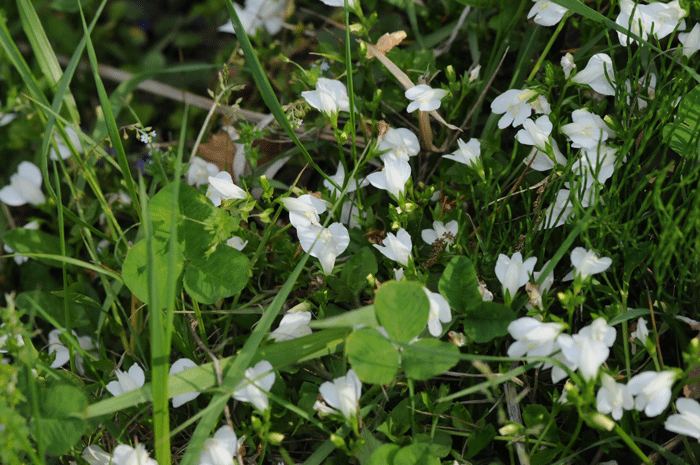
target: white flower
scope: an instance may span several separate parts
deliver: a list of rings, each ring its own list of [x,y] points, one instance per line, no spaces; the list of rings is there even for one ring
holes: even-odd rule
[[[364,219],[366,216],[365,212],[360,213],[358,206],[349,200],[343,203],[341,211],[340,219],[343,224],[347,224],[350,229],[354,228],[359,226],[360,224],[356,217]]]
[[[586,110],[576,110],[572,112],[572,122],[561,127],[561,131],[568,136],[572,143],[572,148],[578,148],[595,149],[600,143],[605,141],[610,137],[615,137],[614,131],[610,129],[600,116],[593,114]]]
[[[127,445],[118,445],[114,450],[112,456],[112,465],[158,465],[157,461],[151,458],[150,457],[148,452],[143,444],[139,443],[134,447]]]
[[[611,413],[614,420],[619,420],[622,418],[623,410],[632,410],[634,407],[634,400],[626,385],[617,382],[609,375],[603,372],[602,379],[602,386],[597,393],[596,402],[598,412],[605,414]]]
[[[341,81],[324,78],[318,78],[315,91],[304,91],[301,95],[305,98],[309,105],[330,117],[340,111],[350,111],[349,103],[349,99],[346,86]]]
[[[312,256],[318,258],[321,264],[324,274],[328,275],[332,273],[336,258],[345,251],[349,244],[350,240],[348,231],[346,227],[340,223],[334,223],[325,228],[318,226],[314,226],[307,228],[297,228],[297,234],[303,250]]]
[[[682,45],[682,53],[687,57],[691,56],[700,49],[700,23],[696,23],[690,32],[686,33],[682,33],[678,34],[678,38]]]
[[[18,116],[14,113],[6,113],[0,112],[0,127],[4,126],[8,124],[16,118]]]
[[[579,369],[586,380],[594,379],[597,375],[599,368],[607,359],[609,355],[609,348],[613,345],[616,335],[616,330],[608,325],[603,318],[598,318],[592,324],[581,329],[578,334],[571,336],[563,334],[557,338],[557,342],[562,349],[562,353],[568,361],[564,361],[572,370]],[[553,367],[552,377],[561,379],[560,375],[555,374],[559,367]]]
[[[286,6],[286,0],[246,0],[246,5],[244,9],[234,2],[234,7],[246,33],[249,34],[254,34],[257,29],[262,26],[272,35],[276,34],[281,30],[283,23],[283,16]],[[228,21],[226,24],[218,28],[219,31],[235,34],[232,22]]]
[[[222,200],[241,199],[245,199],[247,195],[246,191],[234,184],[232,177],[227,171],[223,171],[213,176],[208,176],[209,186],[206,195],[212,202],[216,206],[220,206],[222,201]]]
[[[115,397],[124,393],[138,389],[144,385],[145,381],[144,370],[137,364],[133,364],[127,372],[118,369],[114,370],[117,377],[117,381],[112,381],[106,385],[106,389]]]
[[[41,205],[47,200],[41,190],[41,186],[43,178],[40,170],[36,165],[28,161],[23,161],[18,166],[18,171],[10,177],[10,185],[3,187],[0,191],[0,201],[10,206],[20,206],[29,203],[33,205]]]
[[[345,180],[345,171],[343,166],[341,162],[338,166],[336,174],[329,177],[342,188],[344,184]],[[357,190],[358,184],[356,180],[352,179],[349,183],[347,191],[348,194],[353,192]],[[323,184],[328,189],[333,193],[337,192],[336,187],[332,185],[329,181],[324,179]],[[359,187],[364,187],[369,183],[365,180],[360,183]]]
[[[503,129],[511,125],[515,127],[522,125],[525,120],[530,116],[533,107],[526,101],[536,96],[533,90],[526,89],[522,90],[516,89],[511,89],[495,98],[491,104],[491,109],[494,114],[503,114],[498,123],[498,128]]]
[[[688,398],[679,398],[676,402],[676,406],[679,413],[670,415],[665,422],[664,425],[667,430],[678,434],[682,434],[700,440],[700,405],[696,400]]]
[[[230,426],[224,425],[217,430],[213,437],[205,440],[197,465],[235,465],[234,458],[237,454],[239,446],[237,436]]]
[[[654,35],[659,39],[664,38],[676,29],[685,29],[685,21],[681,19],[688,13],[680,7],[678,0],[667,3],[657,2],[646,5],[640,4],[636,4],[631,0],[621,0],[620,5],[621,11],[616,20],[617,24],[646,40],[653,29]],[[618,37],[621,45],[627,45],[628,41],[637,42],[623,33],[618,31]]]
[[[235,248],[237,250],[242,251],[248,243],[248,241],[243,241],[242,237],[236,236],[234,236],[227,240],[226,244],[231,247]]]
[[[648,417],[652,417],[656,416],[663,412],[668,405],[672,395],[671,390],[675,377],[674,371],[666,371],[656,372],[648,371],[639,374],[630,379],[627,385],[630,392],[635,398],[635,409],[639,411],[644,411]]]
[[[411,237],[403,227],[397,231],[396,237],[393,233],[387,233],[386,237],[382,242],[386,245],[381,246],[377,244],[373,244],[373,246],[388,258],[395,261],[404,266],[408,266],[408,263],[412,248],[412,244]]]
[[[0,355],[9,352],[5,348],[7,340],[10,336],[9,334],[5,334],[0,336]],[[20,347],[24,346],[24,342],[20,334],[16,334],[14,337],[16,341],[16,346]],[[9,363],[9,359],[0,357],[0,362],[5,364]],[[5,324],[3,322],[0,326],[1,329]],[[2,431],[2,428],[0,428],[0,431]]]
[[[592,56],[584,69],[580,71],[572,78],[572,82],[580,84],[587,84],[595,91],[603,95],[611,96],[615,96],[615,85],[614,72],[611,59],[606,53],[599,53]]]
[[[554,156],[554,160],[552,160],[546,151],[542,151],[534,147],[531,152],[523,161],[524,164],[536,171],[549,171],[557,165],[565,166],[568,162],[559,149],[556,140],[550,138],[552,152]]]
[[[612,263],[612,259],[608,257],[599,257],[594,251],[585,249],[581,247],[576,247],[571,254],[571,260],[575,270],[566,275],[563,279],[563,281],[568,281],[574,279],[574,275],[578,275],[584,281],[589,275],[600,273],[608,269]]]
[[[480,65],[476,65],[468,74],[469,78],[468,77],[468,82],[471,83],[479,78],[481,67]]]
[[[437,239],[442,239],[446,245],[446,250],[449,250],[449,246],[453,244],[458,231],[458,224],[456,220],[452,220],[446,225],[441,221],[433,221],[433,229],[428,229],[422,230],[421,235],[422,239],[428,244],[433,245]]]
[[[541,292],[545,292],[550,289],[554,281],[553,271],[547,275],[543,281],[539,286]],[[537,272],[533,272],[533,277],[535,281],[539,280],[539,279],[543,272],[550,262],[551,261],[547,261],[542,267],[540,271]]]
[[[48,338],[49,345],[48,350],[49,354],[55,353],[55,357],[54,361],[51,365],[51,368],[58,368],[64,366],[69,360],[69,349],[60,342],[59,336],[67,330],[64,329],[54,329],[49,333]],[[73,329],[72,334],[78,341],[79,345],[83,350],[88,351],[96,348],[92,340],[89,336],[84,336],[78,337],[76,332]],[[74,353],[76,368],[80,374],[84,374],[83,365],[83,360],[77,351]]]
[[[567,52],[562,58],[560,62],[566,79],[568,79],[572,70],[576,67],[576,63],[575,65],[572,54]]]
[[[528,14],[527,19],[534,17],[534,23],[544,26],[552,26],[560,22],[563,17],[568,10],[567,9],[548,0],[533,0],[535,3],[530,10]]]
[[[311,334],[312,332],[309,324],[312,316],[310,311],[298,311],[296,312],[290,312],[284,315],[277,329],[270,333],[270,338],[278,342],[289,340]]]
[[[528,118],[523,123],[523,128],[516,135],[516,140],[522,144],[533,146],[542,151],[546,151],[546,146],[550,140],[550,136],[553,126],[548,116],[544,115],[538,118],[534,121]]]
[[[637,322],[636,330],[630,333],[631,338],[635,338],[641,340],[642,344],[646,344],[647,337],[649,333],[649,331],[647,327],[646,322],[644,318],[640,317]]]
[[[400,267],[401,268],[395,268],[393,269],[395,277],[395,279],[397,282],[402,280],[404,277],[405,271],[404,269]]]
[[[557,227],[563,225],[571,215],[573,212],[573,207],[572,203],[569,199],[570,195],[570,190],[566,189],[560,189],[557,193],[555,203],[551,205],[545,210],[542,221],[539,226],[540,229],[547,229]]]
[[[326,403],[330,406],[341,411],[344,416],[349,419],[357,415],[362,384],[353,369],[349,369],[346,376],[339,377],[331,382],[325,382],[320,386],[319,391]]]
[[[448,94],[447,90],[441,89],[433,89],[429,86],[425,84],[419,84],[405,91],[405,97],[413,101],[407,106],[407,110],[410,114],[417,109],[424,111],[432,111],[440,108],[442,98],[443,98]]]
[[[96,445],[88,445],[84,450],[81,455],[81,456],[88,464],[93,465],[110,465],[112,458],[112,456],[104,451],[100,446]]]
[[[516,341],[508,348],[507,354],[510,358],[519,358],[524,356],[531,357],[545,357],[551,355],[556,348],[555,341],[557,337],[564,327],[559,323],[544,323],[530,317],[522,317],[510,323],[507,329],[510,334]]]
[[[50,160],[58,160],[58,156],[60,155],[61,159],[66,159],[70,157],[70,150],[63,142],[63,140],[58,137],[57,133],[54,133],[53,138],[58,148],[58,154],[57,156],[56,151],[52,146],[50,150]],[[78,153],[83,153],[83,150],[80,139],[75,130],[68,126],[64,128],[71,143]]]
[[[32,221],[27,223],[22,228],[30,230],[35,230],[39,229],[39,223],[36,221]],[[28,261],[29,257],[21,255],[14,256],[14,261],[19,265],[24,263]],[[3,245],[5,251],[10,255],[16,252],[6,244]]]
[[[389,128],[380,141],[377,149],[380,151],[390,150],[380,156],[384,162],[388,158],[394,158],[408,161],[410,156],[416,156],[420,151],[420,144],[417,136],[409,130],[404,128],[395,129]]]
[[[220,172],[216,164],[210,163],[199,157],[192,157],[187,174],[187,183],[198,188],[203,184],[208,182],[209,176],[213,176]]]
[[[174,362],[171,366],[169,371],[169,375],[172,376],[193,368],[197,367],[197,364],[192,360],[185,358],[181,358]],[[199,390],[190,392],[175,396],[172,399],[172,404],[175,409],[185,403],[195,399],[200,394]]]
[[[252,403],[255,408],[262,412],[266,411],[269,402],[267,395],[275,381],[275,373],[271,364],[267,360],[262,360],[253,367],[247,368],[244,374],[244,378],[236,388],[232,395],[233,398],[242,402]]]
[[[321,0],[321,2],[329,6],[338,7],[344,7],[345,3],[345,0]],[[349,8],[354,9],[355,7],[355,0],[348,0],[348,4]]]
[[[480,141],[472,137],[466,144],[462,139],[458,139],[459,149],[451,154],[443,155],[443,158],[451,159],[451,160],[471,166],[475,164],[480,157]]]
[[[503,254],[499,254],[495,270],[496,275],[503,287],[503,292],[513,298],[519,288],[523,286],[529,279],[529,275],[533,272],[537,259],[536,257],[530,257],[523,263],[521,252],[516,252],[510,258]]]
[[[289,212],[289,219],[291,224],[297,229],[302,228],[320,227],[320,214],[324,213],[331,204],[310,194],[303,194],[297,198],[287,197],[280,200]]]
[[[381,171],[369,174],[366,179],[375,187],[379,189],[386,190],[391,194],[398,198],[400,194],[405,192],[405,185],[411,175],[411,168],[409,162],[399,159],[389,158],[384,161],[384,167]]]
[[[439,293],[429,291],[427,288],[423,288],[430,302],[430,307],[428,323],[428,328],[431,335],[438,338],[442,333],[442,323],[448,323],[452,321],[451,311],[450,306],[446,299]]]
[[[480,281],[478,289],[482,298],[482,301],[488,302],[492,302],[494,297],[492,293],[488,290],[486,284]]]

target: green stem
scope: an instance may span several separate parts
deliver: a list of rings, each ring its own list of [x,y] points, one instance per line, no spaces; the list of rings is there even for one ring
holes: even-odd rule
[[[578,422],[569,442],[565,448],[562,452],[561,457],[566,457],[573,446],[581,430],[583,423],[583,417],[579,414],[578,418]]]
[[[643,463],[651,465],[652,463],[649,459],[634,442],[620,426],[615,422],[614,431],[627,445],[642,461]]]
[[[553,33],[533,69],[527,79],[527,81],[531,81],[538,71],[548,54],[555,41],[562,29],[568,18],[571,14],[571,11],[567,11],[563,18],[559,23],[557,27]]]
[[[417,427],[415,419],[415,395],[414,384],[413,380],[409,378],[407,381],[408,383],[410,398],[411,409],[410,411],[411,423],[411,427],[412,437],[416,438],[417,432]]]

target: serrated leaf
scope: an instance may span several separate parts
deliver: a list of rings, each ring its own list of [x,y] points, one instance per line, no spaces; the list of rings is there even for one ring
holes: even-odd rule
[[[478,306],[465,312],[464,325],[463,331],[466,336],[478,343],[486,343],[498,337],[508,334],[507,327],[517,317],[511,308],[502,304],[491,302],[481,302]]]
[[[428,298],[422,286],[414,282],[390,282],[383,284],[377,292],[374,305],[377,319],[387,332],[392,340],[399,342],[408,342],[420,334],[427,324],[430,305]]]

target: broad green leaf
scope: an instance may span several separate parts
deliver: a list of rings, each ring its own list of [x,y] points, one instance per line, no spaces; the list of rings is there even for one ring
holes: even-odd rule
[[[474,423],[471,415],[464,405],[458,402],[455,402],[450,413],[451,420],[453,428],[461,429],[465,429],[468,427],[473,427]]]
[[[223,243],[218,245],[214,252],[210,254],[203,254],[196,258],[192,259],[185,271],[184,280],[184,285],[189,295],[200,303],[212,304],[220,299],[236,295],[246,286],[249,276],[250,261],[243,253]]]
[[[474,266],[470,260],[463,256],[456,256],[447,265],[439,282],[438,288],[440,292],[448,301],[454,312],[461,313],[479,304],[482,300],[481,295],[478,289],[479,285]]]
[[[383,444],[381,441],[374,437],[368,428],[364,428],[361,433],[361,435],[365,442],[361,449],[356,453],[356,457],[360,465],[367,465],[371,463],[371,458],[374,452],[376,452]]]
[[[74,444],[78,442],[87,426],[87,422],[84,418],[84,413],[88,403],[87,399],[81,390],[71,386],[62,384],[43,389],[40,395],[40,416],[36,420],[39,426],[41,436],[46,452],[54,456],[59,456],[68,452]]]
[[[369,327],[375,327],[379,325],[375,313],[374,305],[369,305],[356,310],[349,311],[336,316],[320,320],[310,322],[310,326],[312,329],[335,328],[345,327],[346,328],[353,328],[360,324]]]
[[[2,238],[3,242],[16,253],[38,253],[50,255],[61,255],[61,247],[59,238],[40,230],[34,230],[22,228],[16,228],[6,232]],[[46,265],[61,267],[60,261],[43,258],[35,258]],[[65,253],[70,256],[72,251],[68,250]]]
[[[367,465],[390,465],[394,463],[394,458],[400,447],[395,444],[384,444],[375,451],[372,455]]]
[[[393,465],[440,465],[440,461],[438,457],[432,454],[430,445],[423,443],[415,443],[408,446],[401,448],[395,455],[393,459]]]
[[[496,435],[495,427],[491,423],[487,423],[486,425],[474,430],[469,436],[467,440],[467,452],[464,457],[470,458],[473,457],[481,451],[487,446],[488,446]]]
[[[428,298],[422,286],[414,282],[396,282],[392,281],[382,285],[376,294],[374,306],[378,321],[384,328],[392,340],[399,342],[409,342],[423,331],[427,324],[430,306]]]
[[[672,123],[663,127],[663,137],[669,144],[672,149],[682,156],[692,158],[700,154],[700,86],[696,86],[687,94],[681,98],[676,118]]]
[[[179,187],[178,208],[176,215],[178,240],[182,245],[184,257],[189,260],[194,260],[211,251],[216,244],[229,238],[231,234],[232,218],[228,213],[214,206],[208,198],[189,185],[181,183]],[[149,213],[156,238],[168,237],[170,233],[172,199],[176,185],[171,183],[160,190],[151,200],[149,204]]]
[[[415,440],[420,443],[424,443],[429,446],[431,455],[441,458],[445,458],[449,454],[452,447],[452,438],[450,434],[440,429],[436,429],[432,438],[430,434],[423,433],[417,434]]]
[[[128,288],[137,298],[143,302],[148,302],[148,274],[147,270],[148,262],[148,256],[145,240],[141,240],[130,249],[124,261],[122,268],[122,273],[124,281]],[[169,259],[168,254],[168,242],[154,238],[153,245],[155,258],[154,269],[156,273],[157,288],[160,293],[158,297],[158,302],[166,302],[168,297],[166,294],[168,274]],[[176,268],[177,283],[176,288],[178,294],[182,283],[182,273],[184,258],[179,247],[177,249],[178,259],[175,264]]]
[[[459,349],[454,344],[433,339],[422,339],[405,347],[402,352],[401,363],[407,376],[415,380],[427,380],[443,373],[453,367],[459,360]]]
[[[39,307],[55,321],[65,325],[65,312],[63,300],[62,298],[47,292],[39,290],[20,293],[16,299],[16,305],[20,308],[28,309],[33,314],[35,313],[34,308]],[[73,301],[69,298],[69,309],[72,328],[79,328],[84,327],[90,324],[86,307]],[[41,314],[35,315],[42,319],[46,318]],[[94,311],[94,306],[89,310]]]
[[[350,258],[344,265],[339,278],[346,283],[354,292],[358,292],[367,285],[367,276],[371,274],[376,275],[378,268],[374,253],[367,247],[363,247]]]
[[[508,325],[517,317],[511,308],[502,304],[491,302],[481,302],[478,306],[465,312],[464,327],[464,334],[477,343],[486,343],[497,337],[506,335]]]
[[[387,384],[391,383],[398,369],[399,361],[398,350],[381,334],[375,328],[364,328],[352,333],[346,341],[346,352],[349,360],[358,377],[364,382],[372,384]]]

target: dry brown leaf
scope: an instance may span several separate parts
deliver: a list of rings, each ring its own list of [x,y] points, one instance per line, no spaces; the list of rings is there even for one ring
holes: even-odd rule
[[[378,139],[382,139],[390,127],[390,125],[383,120],[382,120],[377,123],[378,137]]]
[[[375,46],[376,50],[383,54],[387,53],[394,47],[400,44],[407,36],[406,32],[402,30],[391,33],[386,33],[380,37]],[[375,56],[375,52],[368,47],[367,54],[367,58],[370,59]]]
[[[226,171],[233,176],[233,167],[234,159],[237,154],[236,144],[232,142],[229,136],[226,132],[220,132],[211,136],[207,142],[203,143],[198,147],[197,154],[207,161],[215,164],[222,171]]]

